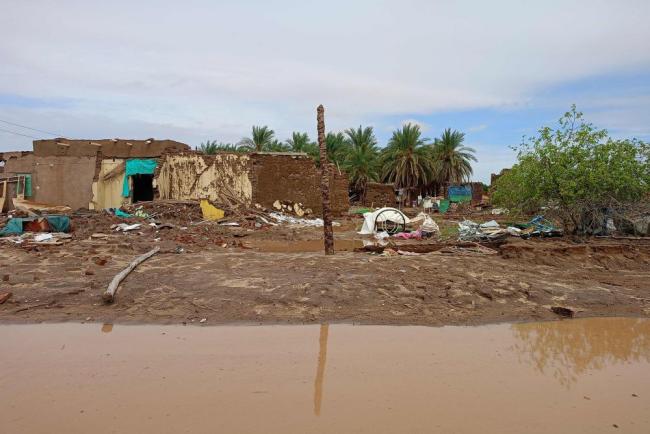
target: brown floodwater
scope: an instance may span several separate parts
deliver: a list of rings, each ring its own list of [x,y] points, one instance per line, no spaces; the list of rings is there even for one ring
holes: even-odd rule
[[[261,252],[278,253],[291,253],[314,252],[324,251],[324,242],[321,238],[316,240],[293,240],[289,241],[267,240],[250,240],[246,245]],[[356,248],[362,248],[364,245],[362,240],[340,239],[335,241],[334,247],[336,251],[352,251]]]
[[[539,323],[440,328],[336,325],[306,326],[225,326],[205,327],[72,324],[0,325],[0,433],[457,433],[650,433],[650,321],[641,319],[601,318]]]

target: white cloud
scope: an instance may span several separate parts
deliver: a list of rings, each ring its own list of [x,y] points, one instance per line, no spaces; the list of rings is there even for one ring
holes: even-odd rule
[[[10,2],[0,16],[0,93],[40,98],[65,98],[77,101],[71,108],[4,110],[4,115],[37,127],[52,126],[72,136],[163,135],[195,142],[207,136],[226,141],[238,140],[254,124],[268,124],[283,138],[296,129],[315,135],[315,107],[322,102],[327,108],[327,129],[337,130],[393,115],[410,116],[444,110],[490,107],[516,107],[547,86],[594,75],[650,68],[650,29],[645,20],[650,14],[650,2],[644,0],[612,2],[595,0],[526,2],[516,0],[490,1],[370,1],[290,2],[138,1],[117,0],[109,2],[57,1]],[[13,146],[6,135],[0,134],[0,149]]]
[[[472,126],[467,129],[468,132],[478,132],[487,129],[488,125],[486,124],[482,124],[478,125]]]

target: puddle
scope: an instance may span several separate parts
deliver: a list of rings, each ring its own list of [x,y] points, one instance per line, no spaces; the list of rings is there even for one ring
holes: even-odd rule
[[[299,240],[287,241],[265,240],[249,240],[246,245],[261,252],[286,253],[320,252],[324,250],[324,240]],[[356,248],[364,247],[363,240],[335,240],[335,250],[340,251],[352,251]]]
[[[6,433],[213,432],[316,433],[366,432],[371,433],[425,432],[456,433],[650,433],[650,319],[601,318],[542,323],[440,328],[336,325],[308,326],[225,326],[221,327],[135,326],[88,324],[0,325],[0,384],[1,432]]]

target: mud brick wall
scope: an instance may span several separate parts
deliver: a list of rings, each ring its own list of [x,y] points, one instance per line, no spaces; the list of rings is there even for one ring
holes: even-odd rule
[[[367,184],[366,193],[366,197],[364,203],[365,206],[382,207],[395,207],[397,203],[393,184],[385,184],[372,182]]]
[[[56,205],[67,205],[74,209],[87,208],[92,199],[92,184],[95,176],[96,166],[96,156],[66,156],[56,157],[52,156],[46,157],[38,156],[32,153],[26,153],[21,156],[13,156],[6,160],[5,175],[13,175],[21,173],[28,173],[32,175],[32,195],[29,199],[38,202]]]
[[[121,139],[75,140],[59,138],[57,139],[35,140],[33,143],[34,154],[41,157],[52,156],[96,156],[99,151],[103,158],[148,158],[157,157],[168,151],[186,151],[190,149],[188,145],[172,140],[139,140]]]
[[[478,204],[482,202],[483,194],[483,187],[482,183],[478,182],[473,182],[471,183],[471,187],[472,195],[471,204],[474,205]]]
[[[316,214],[322,214],[322,199],[320,189],[320,171],[309,156],[297,154],[251,154],[251,171],[250,176],[253,194],[253,202],[270,208],[276,200],[302,203],[305,208],[309,208]],[[333,214],[340,215],[348,211],[349,207],[348,186],[348,178],[343,174],[339,174],[337,169],[332,167],[330,183],[330,200]]]
[[[221,153],[214,155],[206,155],[190,151],[182,153],[168,153],[158,159],[158,165],[155,176],[159,199],[196,200],[204,198],[219,202],[223,196],[234,196],[240,201],[248,205],[251,205],[252,189],[249,178],[250,166],[250,159],[247,154]]]

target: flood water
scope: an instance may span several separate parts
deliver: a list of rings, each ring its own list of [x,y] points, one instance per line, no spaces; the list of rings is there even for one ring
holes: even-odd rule
[[[0,325],[0,432],[6,433],[358,433],[650,433],[650,321],[641,319],[603,318],[540,323],[440,328],[337,325],[306,326],[135,326],[84,324]]]

